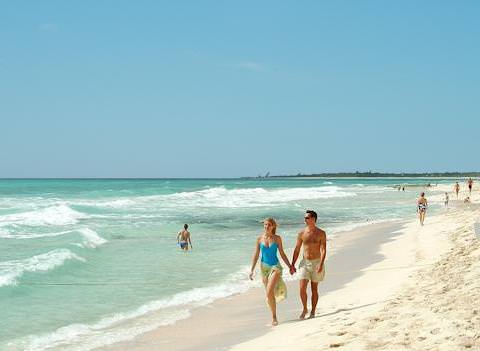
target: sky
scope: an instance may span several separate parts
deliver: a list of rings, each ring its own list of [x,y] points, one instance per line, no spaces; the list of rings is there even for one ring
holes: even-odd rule
[[[113,1],[0,1],[0,177],[235,177],[265,174],[288,174],[351,171],[420,172],[443,171],[479,171],[480,25],[480,1],[468,1]]]

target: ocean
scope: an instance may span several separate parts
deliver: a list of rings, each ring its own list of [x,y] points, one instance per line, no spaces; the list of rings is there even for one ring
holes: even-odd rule
[[[4,179],[0,181],[0,350],[64,350],[87,351],[120,341],[129,340],[142,333],[189,317],[193,308],[259,285],[247,279],[256,237],[262,233],[262,218],[273,217],[277,219],[285,248],[290,249],[294,246],[296,234],[303,226],[303,214],[307,208],[318,212],[318,226],[325,229],[330,242],[344,230],[371,223],[416,217],[415,199],[425,184],[451,183],[452,179],[339,179],[264,178],[256,179]],[[194,249],[186,253],[179,249],[176,238],[184,223],[189,223]],[[407,184],[406,191],[398,191],[394,185]],[[438,193],[432,185],[427,192],[427,196]],[[439,211],[442,206],[433,204],[430,211]]]

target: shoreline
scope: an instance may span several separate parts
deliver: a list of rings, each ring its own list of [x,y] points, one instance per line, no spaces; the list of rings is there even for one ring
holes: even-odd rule
[[[152,350],[162,347],[181,351],[200,350],[222,350],[243,342],[263,336],[272,330],[270,323],[270,313],[264,299],[264,287],[252,287],[246,292],[219,299],[205,306],[195,308],[189,317],[178,321],[172,325],[168,325],[140,335],[130,341],[121,342],[96,349],[105,351],[136,350],[141,351]],[[353,280],[364,274],[362,270],[383,260],[376,253],[382,245],[395,239],[404,222],[395,221],[363,225],[352,230],[335,234],[335,240],[329,243],[329,251],[335,251],[333,255],[327,257],[326,265],[327,275],[324,283],[319,285],[320,298],[317,313],[319,317],[322,313],[322,297],[347,285]],[[277,306],[280,324],[289,324],[296,321],[301,309],[297,280],[287,280],[288,298]],[[258,265],[256,279],[259,280]],[[286,254],[291,257],[290,249]],[[288,272],[284,271],[284,279]]]

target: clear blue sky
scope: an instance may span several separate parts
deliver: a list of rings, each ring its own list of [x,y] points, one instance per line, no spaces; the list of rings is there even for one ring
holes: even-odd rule
[[[230,177],[263,174],[288,174],[354,170],[409,171],[480,170],[478,161],[480,122],[480,2],[474,1],[190,1],[2,1],[0,13],[0,177]]]

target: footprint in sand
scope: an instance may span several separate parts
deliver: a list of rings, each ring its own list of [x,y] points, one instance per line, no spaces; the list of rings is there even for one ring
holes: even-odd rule
[[[328,347],[332,348],[336,348],[340,347],[344,345],[343,343],[333,343]]]

